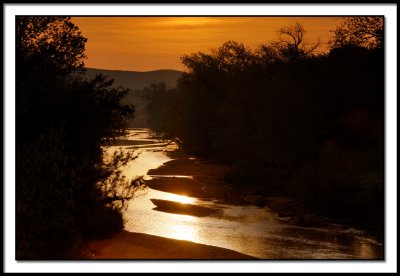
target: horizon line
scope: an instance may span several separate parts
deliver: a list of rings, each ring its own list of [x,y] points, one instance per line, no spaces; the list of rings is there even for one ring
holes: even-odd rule
[[[143,73],[149,72],[162,71],[170,71],[185,72],[180,70],[174,69],[157,69],[145,71],[138,71],[122,69],[109,69],[101,68],[87,67],[85,66],[82,68],[87,69],[103,70],[112,71],[130,72]]]

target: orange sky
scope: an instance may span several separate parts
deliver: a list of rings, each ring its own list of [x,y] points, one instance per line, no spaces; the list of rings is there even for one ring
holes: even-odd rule
[[[184,70],[184,66],[180,62],[180,57],[184,54],[188,54],[200,51],[207,52],[212,48],[217,48],[227,41],[232,40],[239,42],[253,49],[257,48],[261,44],[276,39],[276,31],[281,27],[298,22],[302,24],[306,31],[305,40],[314,41],[319,37],[323,43],[332,35],[329,31],[334,29],[339,23],[340,19],[333,17],[72,17],[72,21],[78,26],[84,36],[88,38],[86,46],[86,53],[88,57],[85,63],[87,67],[135,71],[147,71],[161,69],[169,69]]]

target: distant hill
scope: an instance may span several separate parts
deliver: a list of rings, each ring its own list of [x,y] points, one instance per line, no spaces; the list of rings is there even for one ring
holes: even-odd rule
[[[138,127],[136,128],[148,127],[147,120],[147,114],[145,108],[145,103],[138,93],[135,93],[135,91],[149,86],[153,83],[165,82],[167,88],[172,88],[176,87],[177,81],[183,72],[175,70],[159,70],[143,72],[99,69],[91,68],[86,68],[86,77],[91,78],[98,74],[102,74],[110,78],[114,79],[114,87],[122,86],[131,89],[132,91],[124,100],[125,103],[133,104],[135,107],[135,118],[129,123],[129,127]]]
[[[93,77],[97,74],[102,74],[114,79],[117,86],[121,85],[132,90],[137,89],[141,89],[145,87],[150,85],[151,83],[164,82],[166,83],[167,88],[172,88],[176,87],[176,83],[177,79],[181,76],[182,72],[175,70],[159,70],[143,72],[130,71],[110,70],[90,68],[85,68],[87,69],[86,74],[89,77]]]

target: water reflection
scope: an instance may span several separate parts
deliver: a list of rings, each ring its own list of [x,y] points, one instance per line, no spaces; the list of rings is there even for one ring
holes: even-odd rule
[[[196,218],[192,216],[180,215],[174,215],[180,217],[175,217],[175,222],[179,223],[169,224],[169,227],[166,228],[166,230],[169,234],[169,237],[172,238],[182,240],[194,241],[199,240],[197,231],[198,227],[195,227],[196,223]]]
[[[179,195],[170,193],[169,192],[167,197],[170,199],[166,199],[170,201],[175,201],[180,203],[189,204],[193,204],[196,200],[197,199],[193,198],[187,196]]]
[[[149,189],[148,193],[133,200],[129,206],[126,214],[127,222],[125,227],[128,231],[144,233],[170,238],[187,240],[199,243],[227,248],[260,258],[269,259],[354,259],[361,258],[368,259],[381,258],[381,246],[362,238],[355,238],[354,234],[346,233],[341,233],[333,229],[306,228],[286,225],[278,221],[276,215],[266,208],[260,208],[249,206],[245,207],[228,205],[217,205],[224,210],[223,215],[206,217],[196,217],[160,212],[152,209],[156,206],[151,203],[150,198],[156,198],[170,200],[174,198],[171,194]],[[212,206],[213,202],[190,198],[194,204],[205,206]]]
[[[145,194],[141,194],[131,201],[124,215],[125,221],[125,229],[134,232],[146,233],[170,238],[200,242],[197,232],[198,230],[198,218],[192,216],[160,212],[152,209],[156,206],[148,199],[155,198],[180,202],[185,203],[195,203],[196,199],[194,198],[167,193],[149,189]]]
[[[126,231],[143,233],[176,239],[184,240],[231,249],[246,254],[265,259],[381,259],[383,255],[382,245],[367,237],[362,232],[349,229],[344,230],[338,225],[327,228],[307,228],[288,225],[278,219],[278,215],[267,208],[260,208],[253,206],[239,206],[219,204],[211,200],[205,201],[200,199],[148,189],[146,193],[139,194],[130,202],[124,214]],[[162,150],[158,140],[154,140],[154,147],[141,148],[139,156],[125,170],[126,176],[146,175],[148,170],[159,166],[171,159]],[[158,199],[223,209],[222,214],[200,217],[162,212],[154,210],[155,205],[149,199]],[[143,139],[148,143],[151,138],[147,129],[146,130],[132,131],[128,139]],[[191,177],[189,176],[158,176],[154,175],[145,177]]]

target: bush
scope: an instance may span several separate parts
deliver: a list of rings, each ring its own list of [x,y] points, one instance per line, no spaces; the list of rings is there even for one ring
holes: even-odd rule
[[[365,160],[365,153],[361,151],[354,151],[350,152],[345,150],[340,154],[321,154],[318,159],[302,166],[291,180],[286,192],[295,198],[305,203],[321,214],[327,215],[334,218],[344,219],[349,223],[358,225],[369,230],[376,235],[382,237],[384,221],[383,210],[384,212],[383,177],[382,171],[370,168],[371,160]],[[364,158],[363,163],[359,160]]]
[[[74,202],[74,193],[68,171],[63,168],[68,161],[63,152],[63,148],[60,142],[60,131],[49,129],[49,130],[21,148],[17,148],[16,161],[16,216],[17,220],[16,229],[16,255],[17,259],[55,259],[59,258],[80,246],[81,239],[75,220],[76,206]]]

